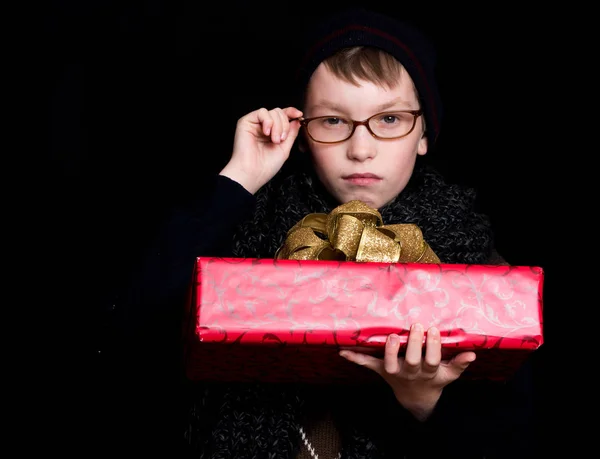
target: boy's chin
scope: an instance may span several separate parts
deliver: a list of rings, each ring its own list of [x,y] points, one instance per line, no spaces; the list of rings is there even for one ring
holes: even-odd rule
[[[372,198],[368,197],[354,196],[345,196],[343,199],[339,200],[340,204],[344,204],[349,202],[352,201],[357,200],[362,202],[368,206],[375,209],[377,209],[382,206],[376,201]]]
[[[374,209],[378,209],[389,203],[393,199],[386,199],[385,197],[381,197],[375,190],[354,190],[330,189],[330,192],[339,204],[340,205],[356,200],[360,201]]]

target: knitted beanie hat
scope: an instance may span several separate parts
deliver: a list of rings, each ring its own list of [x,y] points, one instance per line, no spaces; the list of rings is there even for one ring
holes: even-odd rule
[[[300,88],[305,88],[311,76],[321,62],[343,48],[357,45],[377,47],[394,56],[405,68],[413,80],[419,95],[426,123],[429,150],[433,149],[440,131],[442,111],[442,106],[435,76],[436,55],[433,46],[427,37],[415,27],[389,16],[361,8],[351,8],[334,14],[308,30],[304,37],[304,53],[297,77]]]

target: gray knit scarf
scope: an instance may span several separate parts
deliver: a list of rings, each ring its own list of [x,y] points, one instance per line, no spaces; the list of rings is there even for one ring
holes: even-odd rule
[[[344,444],[343,459],[352,459],[385,457],[384,442],[378,436],[383,430],[374,419],[380,418],[372,410],[385,400],[374,401],[378,397],[386,397],[379,392],[359,394],[356,390],[260,384],[217,384],[204,386],[197,392],[187,436],[197,452],[196,457],[207,459],[244,458],[294,459],[300,447],[298,428],[304,420],[304,414],[312,402],[318,404],[325,400],[333,406]],[[488,219],[474,210],[475,194],[473,190],[446,183],[439,173],[418,161],[412,177],[404,191],[391,203],[380,209],[384,224],[415,223],[421,228],[425,239],[444,263],[486,263],[491,253],[493,238]],[[256,194],[256,210],[252,218],[241,225],[234,237],[233,254],[239,257],[272,257],[285,238],[287,230],[308,213],[329,212],[338,205],[326,192],[309,167],[295,165],[292,173],[283,171]]]

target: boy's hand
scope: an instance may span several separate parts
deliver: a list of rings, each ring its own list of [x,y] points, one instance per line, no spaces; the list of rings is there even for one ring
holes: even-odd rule
[[[281,168],[289,156],[291,149],[300,129],[300,122],[289,120],[301,117],[303,113],[292,106],[284,109],[277,108],[270,110],[264,108],[251,112],[238,120],[235,135],[233,153],[230,161],[220,173],[236,181],[253,194],[269,181]]]
[[[387,340],[383,360],[369,355],[350,351],[341,351],[340,354],[348,360],[371,369],[379,374],[391,387],[398,401],[419,420],[424,420],[431,414],[437,403],[445,386],[459,378],[462,373],[475,358],[475,352],[464,352],[457,355],[450,361],[441,361],[441,341],[439,331],[433,327],[428,330],[424,358],[422,350],[424,333],[423,327],[419,324],[415,324],[411,328],[406,349],[405,357],[398,357],[400,345],[400,337],[395,334],[390,334]]]

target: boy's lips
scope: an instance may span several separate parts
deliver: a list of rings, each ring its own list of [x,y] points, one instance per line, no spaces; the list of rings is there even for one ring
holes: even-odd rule
[[[355,185],[364,186],[370,185],[378,182],[382,179],[375,174],[369,173],[357,173],[342,177],[344,181],[349,182]]]

